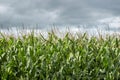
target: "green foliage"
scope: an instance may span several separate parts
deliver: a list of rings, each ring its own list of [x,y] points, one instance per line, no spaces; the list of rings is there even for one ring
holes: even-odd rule
[[[48,33],[48,38],[46,39],[41,35],[35,37],[33,33],[16,38],[12,36],[7,37],[1,33],[0,44],[0,80],[67,80],[94,80],[101,79],[112,80],[116,80],[120,79],[120,38],[115,36],[108,36],[105,38],[99,37],[101,38],[94,37],[88,38],[86,33],[82,35],[78,35],[78,38],[71,37],[69,33],[68,32],[64,38],[58,38],[53,31],[52,33]]]

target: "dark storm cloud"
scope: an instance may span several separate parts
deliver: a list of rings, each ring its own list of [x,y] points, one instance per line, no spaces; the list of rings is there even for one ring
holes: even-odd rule
[[[120,0],[0,0],[0,24],[23,24],[21,23],[28,24],[64,24],[79,24],[92,23],[98,20],[103,18],[107,18],[115,16],[120,16]]]

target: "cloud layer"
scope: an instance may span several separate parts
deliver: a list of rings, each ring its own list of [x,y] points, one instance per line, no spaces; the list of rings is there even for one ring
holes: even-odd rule
[[[56,25],[63,24],[70,24],[72,25],[77,24],[81,24],[96,23],[103,19],[108,18],[115,17],[119,17],[120,15],[120,0],[0,0],[0,24],[36,24],[46,25],[53,24],[58,24]]]

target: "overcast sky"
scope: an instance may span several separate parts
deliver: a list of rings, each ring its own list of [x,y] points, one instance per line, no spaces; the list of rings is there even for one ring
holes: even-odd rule
[[[60,25],[69,24],[86,24],[90,23],[105,22],[113,20],[115,18],[116,20],[116,17],[119,23],[120,19],[119,20],[120,13],[120,0],[0,0],[0,24],[44,24],[48,25],[51,24],[62,24]]]

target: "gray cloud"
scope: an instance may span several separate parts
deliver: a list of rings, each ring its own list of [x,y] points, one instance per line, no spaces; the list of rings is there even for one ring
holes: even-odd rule
[[[100,19],[107,18],[115,16],[120,16],[120,0],[84,0],[0,0],[0,24],[23,24],[21,23],[28,24],[55,24],[81,24],[94,23],[98,20]]]

